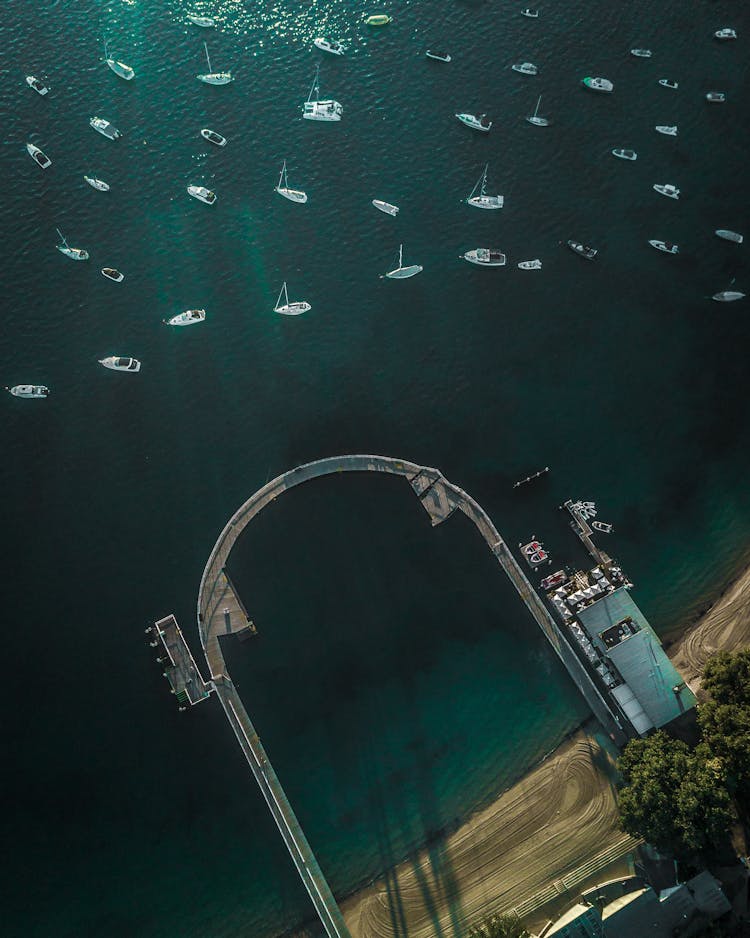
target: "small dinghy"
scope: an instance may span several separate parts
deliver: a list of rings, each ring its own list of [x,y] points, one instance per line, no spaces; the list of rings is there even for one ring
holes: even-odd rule
[[[84,175],[83,178],[91,187],[100,191],[110,191],[110,185],[103,181],[97,178]]]
[[[709,92],[704,96],[708,102],[715,103],[722,103],[726,101],[726,94],[722,92]]]
[[[101,272],[104,277],[118,283],[124,281],[124,275],[118,269],[106,267],[101,269]]]
[[[614,86],[612,82],[607,79],[599,77],[585,77],[581,80],[583,85],[590,90],[603,93],[609,93],[613,92]]]
[[[276,192],[292,202],[303,204],[307,202],[308,197],[304,191],[291,189],[288,185],[287,171],[286,164],[286,160],[284,160],[278,183],[275,189]]]
[[[225,137],[214,131],[207,128],[200,129],[200,134],[203,138],[217,146],[222,147],[226,146],[227,141]]]
[[[289,302],[287,287],[286,282],[284,282],[281,289],[277,302],[274,307],[274,312],[284,315],[293,316],[303,314],[311,309],[311,304],[305,301],[301,301]],[[281,302],[283,296],[284,303]]]
[[[680,190],[671,184],[654,184],[653,189],[657,192],[667,197],[674,199],[679,199],[680,194]]]
[[[212,205],[217,199],[216,194],[212,191],[203,186],[189,185],[187,189],[188,194],[194,198],[207,204]]]
[[[322,100],[316,98],[320,92],[319,81],[319,67],[317,67],[313,83],[306,101],[303,106],[303,118],[309,120],[333,122],[337,122],[341,120],[343,112],[343,106],[338,102],[332,99]]]
[[[27,143],[26,146],[27,151],[41,169],[47,169],[52,163],[50,158],[44,154],[42,150],[31,143]]]
[[[206,313],[204,309],[190,309],[176,315],[164,321],[166,325],[181,327],[188,326],[204,321],[206,317]]]
[[[593,260],[598,252],[597,250],[580,242],[572,240],[568,240],[567,245],[572,251],[588,260]]]
[[[646,58],[651,58],[652,54],[651,50],[638,48],[630,49],[630,54],[635,57]]]
[[[382,26],[392,23],[392,17],[386,14],[379,14],[368,16],[365,21],[366,25],[375,27]]]
[[[542,543],[533,538],[527,545],[518,545],[522,553],[529,565],[533,568],[546,564],[551,563],[548,553],[544,549]]]
[[[737,291],[722,291],[712,296],[713,300],[721,302],[731,302],[739,300],[745,297],[744,293]]]
[[[447,63],[451,62],[451,55],[447,53],[437,51],[428,49],[425,54],[427,58],[442,62]]]
[[[141,370],[141,361],[131,357],[110,356],[98,361],[107,369],[135,373]]]
[[[676,136],[678,132],[678,129],[676,125],[658,125],[654,128],[657,132],[663,134],[663,135]]]
[[[202,16],[198,14],[190,13],[186,14],[188,20],[193,24],[205,28],[211,28],[215,26],[215,21],[212,17]]]
[[[492,122],[488,119],[486,114],[475,115],[466,113],[456,113],[455,117],[468,127],[481,132],[488,133],[492,126]]]
[[[726,27],[718,30],[714,34],[715,38],[722,40],[732,40],[737,38],[737,34],[735,30],[731,28]]]
[[[114,140],[122,136],[121,132],[110,122],[104,119],[94,116],[89,121],[91,127],[101,134],[109,139]]]
[[[398,206],[392,204],[378,199],[372,199],[372,205],[382,212],[395,217],[400,210]]]
[[[129,81],[135,77],[135,72],[131,67],[122,62],[115,60],[109,56],[106,41],[105,44],[105,60],[110,69],[119,77],[124,80]]]
[[[658,79],[658,84],[663,87],[675,90],[678,89],[678,82],[670,80],[666,78]]]
[[[343,56],[345,53],[345,46],[340,42],[319,37],[314,39],[313,42],[314,46],[322,51],[338,56]]]
[[[229,83],[233,80],[231,72],[213,72],[206,43],[204,41],[204,46],[208,67],[208,72],[195,76],[198,80],[204,83],[214,85],[224,85]]]
[[[567,574],[564,570],[560,570],[542,579],[540,583],[541,589],[547,591],[551,590],[560,585],[566,582],[569,578]]]
[[[41,80],[32,75],[27,75],[25,78],[26,84],[40,95],[43,96],[47,94],[49,90],[43,83]]]
[[[489,267],[498,267],[505,266],[506,262],[506,255],[498,249],[481,247],[464,252],[460,257],[468,262],[478,266]]]
[[[501,209],[504,204],[504,197],[501,195],[486,195],[486,188],[488,169],[488,164],[486,164],[482,174],[469,195],[465,200],[467,204],[473,207],[490,210]]]
[[[401,244],[399,248],[398,262],[398,266],[392,270],[385,273],[381,278],[394,279],[406,279],[414,276],[423,271],[422,265],[403,265],[403,245]]]
[[[614,156],[622,159],[632,161],[637,160],[637,152],[630,149],[626,149],[618,148],[611,151]]]
[[[730,230],[722,229],[715,230],[715,235],[722,239],[740,244],[743,243],[744,238],[743,235]]]
[[[512,70],[519,73],[527,75],[536,75],[538,72],[538,67],[532,63],[528,62],[524,62],[511,65]]]
[[[39,399],[48,397],[50,392],[47,386],[23,384],[5,388],[8,392],[14,396],[21,398],[32,399]]]
[[[85,249],[77,248],[73,248],[68,245],[66,240],[59,229],[56,229],[59,236],[61,238],[62,244],[55,245],[60,252],[74,260],[79,261],[84,261],[89,259],[89,254]]]
[[[527,8],[521,11],[521,15],[530,18],[539,18],[539,13],[538,9],[531,8]]]
[[[679,246],[672,243],[659,240],[648,240],[649,245],[660,251],[671,254],[679,254]]]
[[[541,269],[542,263],[540,259],[535,259],[533,260],[523,261],[518,263],[518,268],[524,270],[530,270]]]

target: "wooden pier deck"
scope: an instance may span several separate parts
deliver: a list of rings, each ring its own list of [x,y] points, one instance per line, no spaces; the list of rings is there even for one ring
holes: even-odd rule
[[[188,703],[192,706],[205,700],[213,690],[212,686],[204,681],[199,671],[174,615],[170,615],[155,622],[151,630],[167,659],[165,674],[177,699],[180,704]]]

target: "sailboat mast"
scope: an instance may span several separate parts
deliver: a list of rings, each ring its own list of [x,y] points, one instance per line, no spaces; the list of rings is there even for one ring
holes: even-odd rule
[[[534,117],[537,117],[539,105],[541,100],[541,94],[538,99],[534,114]]]
[[[320,69],[319,64],[316,68],[314,79],[308,97],[308,103],[312,101],[313,95],[319,87],[319,73]]]
[[[286,162],[284,159],[282,170],[280,174],[279,182],[277,188],[282,188],[282,182],[284,178],[286,170]],[[287,186],[283,187],[287,189]]]
[[[206,53],[209,75],[211,72],[211,66],[210,59],[207,47],[207,44],[204,40],[204,48]]]
[[[484,170],[481,182],[481,186],[480,195],[483,196],[485,195],[487,175],[488,171],[488,164],[486,164]]]
[[[399,250],[399,260],[398,269],[401,269],[403,265],[402,262],[402,256],[403,246],[401,243]]]
[[[64,245],[67,247],[67,243],[59,228],[55,228]]]

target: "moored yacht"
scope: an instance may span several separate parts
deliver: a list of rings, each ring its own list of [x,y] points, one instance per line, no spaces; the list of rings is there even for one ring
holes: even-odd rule
[[[456,113],[455,115],[462,123],[471,128],[481,132],[489,132],[492,126],[492,122],[488,119],[486,114],[475,115],[467,113]]]
[[[652,56],[651,50],[639,48],[635,48],[630,50],[630,54],[635,57],[648,58]]]
[[[658,79],[658,84],[664,87],[675,90],[678,88],[678,82],[666,78]]]
[[[498,267],[506,265],[506,255],[498,249],[481,247],[467,251],[460,257],[469,262],[478,266],[489,267]]]
[[[51,159],[45,154],[44,154],[42,150],[31,143],[27,143],[26,146],[27,151],[34,161],[43,169],[48,168],[52,163]]]
[[[365,24],[369,26],[383,26],[392,22],[392,16],[385,14],[377,14],[366,17]]]
[[[220,147],[224,147],[228,140],[220,134],[208,128],[204,128],[199,131],[201,136],[208,141]]]
[[[585,77],[581,80],[583,85],[590,90],[605,93],[610,93],[613,91],[614,87],[613,83],[606,78],[596,77]]]
[[[27,75],[25,78],[27,85],[37,92],[39,95],[43,96],[47,94],[49,90],[41,80],[32,75]]]
[[[722,103],[726,101],[726,94],[722,92],[709,92],[704,96],[708,102],[715,103]]]
[[[122,136],[121,132],[110,122],[97,116],[93,116],[89,121],[91,127],[101,134],[109,139],[114,140]]]
[[[209,205],[213,204],[217,199],[216,194],[212,191],[203,186],[189,185],[187,189],[188,194],[197,199]]]
[[[573,252],[589,260],[593,260],[598,252],[598,250],[579,242],[572,240],[568,240],[567,245]]]
[[[55,245],[60,252],[74,260],[79,261],[83,261],[88,260],[89,254],[85,249],[77,248],[72,248],[68,245],[66,240],[59,229],[56,229],[59,236],[61,238],[62,244]]]
[[[655,130],[663,135],[676,136],[678,132],[678,129],[676,125],[655,125]]]
[[[540,583],[540,586],[542,590],[548,591],[566,582],[569,578],[567,574],[564,570],[559,570],[549,576],[542,579]]]
[[[680,190],[671,184],[654,184],[653,189],[657,192],[667,197],[674,199],[679,199],[680,194]]]
[[[541,94],[538,98],[534,113],[526,118],[527,121],[533,125],[538,126],[548,126],[550,121],[546,118],[538,116],[538,112],[541,99]]]
[[[311,304],[305,301],[301,301],[289,302],[286,282],[284,282],[273,311],[283,315],[295,316],[305,313],[311,309]],[[284,303],[281,302],[283,296]]]
[[[592,521],[591,524],[592,528],[600,532],[610,534],[613,530],[613,525],[610,523],[599,521]]]
[[[745,297],[745,294],[739,291],[723,291],[713,295],[711,299],[721,302],[731,302],[739,300]]]
[[[399,249],[398,262],[398,266],[392,270],[385,273],[381,278],[396,279],[406,279],[414,276],[423,271],[422,265],[403,265],[403,244],[401,244]]]
[[[446,63],[450,63],[452,59],[450,54],[434,50],[430,50],[428,49],[425,54],[428,58]]]
[[[313,45],[322,51],[327,52],[333,55],[342,56],[345,54],[345,47],[341,42],[318,37],[313,40]]]
[[[534,260],[523,261],[518,263],[518,268],[525,270],[537,269],[541,269],[542,263],[540,259],[532,259]]]
[[[537,567],[551,562],[548,554],[544,549],[542,543],[537,540],[533,537],[529,544],[519,546],[523,555],[531,567]]]
[[[715,38],[722,40],[728,40],[737,38],[737,32],[732,28],[726,27],[716,31],[714,34]]]
[[[180,327],[189,326],[204,321],[206,317],[206,313],[204,309],[189,309],[170,318],[164,321],[167,325]]]
[[[233,80],[231,72],[213,72],[206,43],[204,41],[204,46],[208,67],[208,73],[199,74],[195,77],[203,83],[214,85],[224,85],[229,83]]]
[[[614,156],[626,160],[633,161],[637,159],[637,152],[631,149],[616,148],[611,151]]]
[[[488,164],[486,164],[482,174],[469,195],[465,201],[469,205],[476,208],[492,210],[502,208],[504,204],[504,197],[501,195],[486,195],[486,187],[488,168]]]
[[[86,175],[84,175],[83,178],[91,187],[100,191],[110,191],[110,185],[103,181],[97,178]]]
[[[187,13],[186,15],[188,20],[195,25],[205,28],[211,28],[215,26],[215,20],[211,17],[201,15],[192,13]]]
[[[539,18],[539,13],[538,9],[530,8],[526,8],[521,11],[521,14],[529,18]]]
[[[141,361],[131,357],[113,356],[109,356],[97,361],[107,369],[135,373],[141,370]]]
[[[398,206],[378,199],[372,199],[372,205],[382,212],[395,217],[400,210]]]
[[[47,386],[23,384],[10,387],[6,387],[10,394],[19,398],[34,399],[46,398],[50,392]]]
[[[106,63],[109,67],[116,75],[124,80],[129,81],[135,77],[135,73],[133,69],[124,63],[109,57],[107,48],[107,44],[105,41],[105,57]]]
[[[730,230],[723,229],[719,229],[714,232],[719,238],[741,244],[744,239],[743,235]]]
[[[679,254],[679,246],[669,242],[653,239],[648,241],[649,245],[662,252],[673,254]]]
[[[531,75],[536,75],[538,72],[538,67],[532,63],[528,62],[524,62],[511,65],[512,70],[522,74]]]
[[[319,67],[317,67],[314,79],[307,99],[303,106],[303,119],[331,122],[340,122],[343,112],[343,106],[338,102],[331,99],[318,101],[317,96],[320,92],[319,81]]]
[[[115,282],[122,282],[124,279],[124,275],[118,270],[114,268],[106,267],[101,269],[101,272],[104,277],[111,280]]]
[[[284,160],[278,183],[274,190],[290,201],[302,204],[306,203],[308,199],[307,195],[304,191],[291,189],[288,185],[287,171],[286,164],[286,160]]]

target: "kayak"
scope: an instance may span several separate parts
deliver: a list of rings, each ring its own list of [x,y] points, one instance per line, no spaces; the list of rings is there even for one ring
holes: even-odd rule
[[[383,26],[392,22],[392,17],[385,14],[380,14],[367,17],[365,21],[366,25],[373,26]]]

